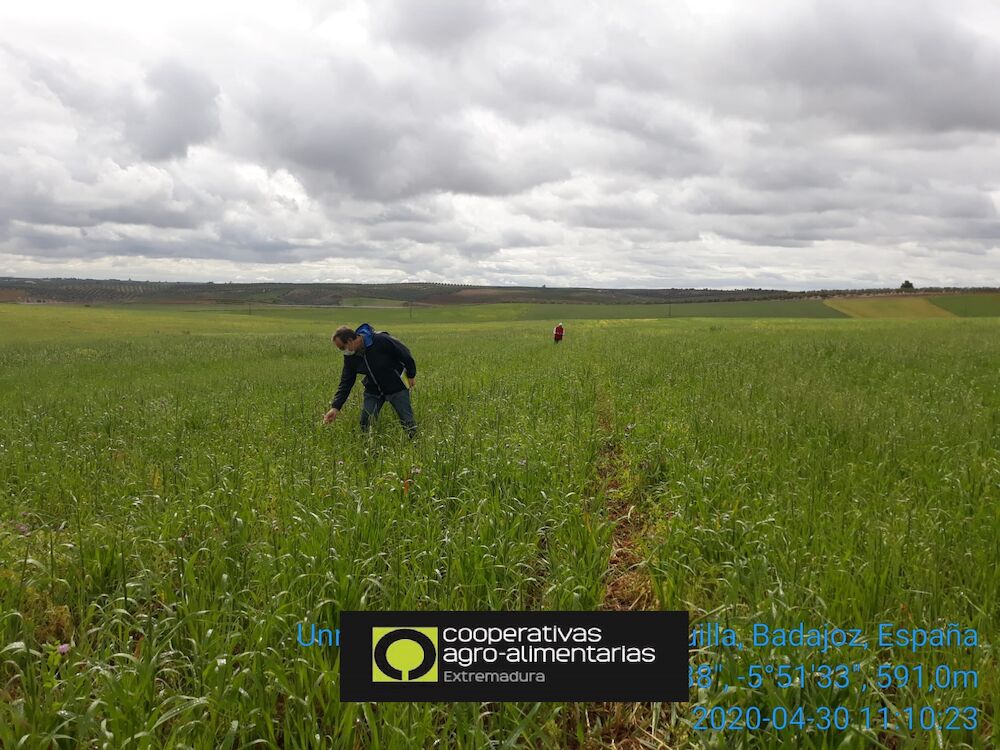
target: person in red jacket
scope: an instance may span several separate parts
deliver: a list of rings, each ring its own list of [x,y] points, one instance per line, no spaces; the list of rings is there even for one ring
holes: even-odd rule
[[[564,336],[564,327],[562,323],[559,323],[553,330],[554,339],[554,343],[558,344],[562,340]]]

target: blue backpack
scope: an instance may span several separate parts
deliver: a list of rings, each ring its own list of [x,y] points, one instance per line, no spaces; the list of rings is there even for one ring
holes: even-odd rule
[[[362,337],[364,345],[367,349],[373,345],[373,337],[375,332],[371,325],[367,323],[363,323],[356,328],[356,333]]]

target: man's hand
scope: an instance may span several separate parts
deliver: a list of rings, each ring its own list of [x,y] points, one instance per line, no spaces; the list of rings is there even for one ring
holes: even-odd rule
[[[331,408],[325,415],[323,420],[324,424],[328,424],[334,421],[337,417],[339,413],[339,410],[335,408]]]
[[[408,385],[409,383],[409,387],[411,390],[416,387],[415,386],[415,378],[407,377]]]

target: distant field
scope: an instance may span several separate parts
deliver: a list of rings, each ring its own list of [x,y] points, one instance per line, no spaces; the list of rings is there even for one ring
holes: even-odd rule
[[[840,312],[831,309],[818,300],[769,301],[680,303],[670,304],[546,304],[512,303],[442,307],[414,311],[414,319],[445,322],[507,320],[566,322],[570,320],[655,319],[675,317],[790,318],[830,318],[845,317]]]
[[[138,305],[85,307],[66,305],[0,305],[0,328],[7,343],[38,343],[57,340],[82,342],[97,339],[119,338],[124,339],[136,336],[212,333],[253,334],[286,332],[290,330],[319,332],[328,329],[332,331],[338,315],[337,311],[274,308],[256,309],[249,315],[246,304],[237,306],[208,305],[184,307],[175,305],[145,306]]]
[[[946,309],[935,304],[925,297],[857,297],[829,299],[825,301],[826,305],[848,316],[858,318],[936,318],[953,317],[953,313]]]
[[[961,317],[983,317],[1000,316],[1000,294],[965,294],[960,295],[939,295],[928,298],[936,305]]]
[[[405,302],[379,297],[344,297],[345,305],[328,307],[234,303],[226,304],[155,305],[143,304],[79,306],[55,304],[35,305],[0,304],[0,326],[6,326],[10,340],[43,341],[70,335],[82,339],[107,336],[110,330],[122,335],[148,335],[251,332],[260,333],[287,331],[291,325],[298,332],[328,333],[339,325],[368,321],[380,328],[425,324],[456,325],[491,322],[523,323],[543,334],[559,321],[567,324],[569,337],[573,337],[575,321],[689,318],[810,318],[814,319],[975,317],[1000,316],[1000,294],[837,298],[826,300],[775,300],[657,304],[561,304],[511,303],[464,305],[418,305],[410,309]]]
[[[80,304],[187,304],[263,302],[304,305],[340,305],[345,298],[369,298],[429,304],[528,303],[589,303],[606,304],[663,303],[695,300],[712,301],[768,299],[799,299],[803,294],[781,290],[750,289],[724,290],[702,289],[609,289],[554,287],[493,287],[432,283],[373,284],[333,283],[293,283],[261,282],[255,283],[139,282],[116,280],[0,278],[0,299]]]
[[[844,317],[843,314],[826,306],[819,300],[772,300],[768,301],[688,303],[670,305],[669,315],[676,317],[737,317],[748,318],[763,317],[832,318]],[[645,317],[638,314],[641,311],[633,309],[633,317]],[[666,317],[662,314],[648,317]],[[659,304],[660,309],[666,307]]]
[[[330,332],[340,324],[356,324],[367,321],[381,328],[418,323],[456,324],[503,321],[533,323],[543,332],[558,322],[569,323],[576,320],[651,319],[675,317],[736,317],[837,318],[845,315],[817,301],[778,301],[631,305],[523,304],[466,305],[356,309],[257,305],[251,308],[245,304],[217,305],[142,305],[96,306],[0,304],[0,327],[7,328],[9,338],[27,341],[45,341],[70,335],[81,338],[103,337],[112,332],[122,335],[266,332],[288,331],[291,325],[298,332]],[[568,334],[574,333],[570,324]]]
[[[536,322],[541,326],[567,323],[572,334],[572,321],[683,318],[931,318],[1000,316],[1000,294],[960,294],[927,296],[845,297],[824,300],[762,300],[747,302],[691,302],[664,304],[503,303],[467,305],[418,305],[410,309],[407,302],[384,297],[344,297],[339,306],[277,305],[236,303],[95,305],[91,307],[55,304],[31,305],[0,304],[0,325],[20,323],[12,335],[31,340],[36,336],[45,341],[61,330],[84,337],[108,332],[193,333],[203,330],[274,332],[287,331],[291,325],[297,330],[326,330],[339,325],[366,322],[382,327],[422,323],[452,324],[498,322]]]
[[[340,305],[346,307],[358,306],[381,307],[403,307],[409,304],[405,301],[397,299],[369,297],[345,297],[341,299]]]

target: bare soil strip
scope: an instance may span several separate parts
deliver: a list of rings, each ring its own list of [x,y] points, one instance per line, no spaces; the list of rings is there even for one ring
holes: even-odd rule
[[[608,516],[613,522],[612,545],[607,574],[607,581],[602,608],[606,610],[637,610],[656,609],[657,604],[649,576],[645,570],[645,563],[639,551],[640,546],[649,524],[637,506],[638,494],[628,481],[628,474],[621,450],[614,437],[610,437],[602,449],[597,462],[598,492],[606,498]]]
[[[641,552],[642,540],[651,526],[638,506],[641,497],[638,487],[631,481],[626,459],[615,435],[609,405],[601,402],[598,406],[598,422],[602,432],[608,435],[598,454],[595,467],[595,482],[591,489],[598,496],[606,499],[608,517],[614,524],[602,609],[612,611],[655,610],[658,604]],[[565,747],[586,750],[613,748],[617,750],[641,750],[670,747],[664,729],[655,725],[655,704],[642,703],[601,702],[573,704],[565,718]]]

